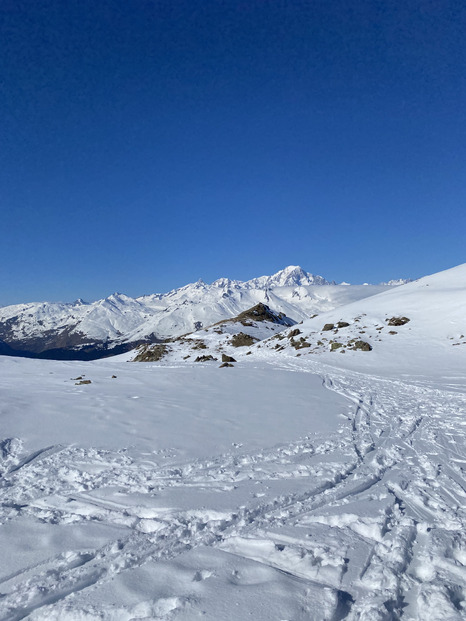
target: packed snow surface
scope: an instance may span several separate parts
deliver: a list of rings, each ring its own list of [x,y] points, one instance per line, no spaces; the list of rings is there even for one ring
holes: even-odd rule
[[[159,363],[129,363],[122,357],[86,363],[0,358],[1,421],[0,620],[136,621],[142,619],[236,621],[247,619],[305,621],[460,620],[466,616],[466,344],[463,347],[466,267],[461,267],[331,312],[327,322],[348,321],[332,338],[341,338],[345,330],[361,331],[354,317],[365,317],[365,339],[372,335],[371,351],[346,350],[345,356],[321,345],[296,349],[285,335],[281,351],[262,342],[240,357],[233,368],[220,369],[218,361],[205,364],[171,360]],[[317,318],[298,326],[302,333],[292,339],[320,339]],[[376,336],[394,315],[410,319],[383,338]]]

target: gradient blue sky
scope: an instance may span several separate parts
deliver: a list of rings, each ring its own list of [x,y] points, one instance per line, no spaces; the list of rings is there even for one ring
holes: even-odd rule
[[[131,295],[165,291],[201,278],[209,282],[220,276],[244,279],[274,272],[291,263],[330,279],[373,283],[402,276],[417,277],[465,262],[466,201],[466,5],[463,1],[287,0],[1,0],[0,7],[0,196],[2,233],[0,248],[0,305],[35,300],[97,299],[118,290]]]

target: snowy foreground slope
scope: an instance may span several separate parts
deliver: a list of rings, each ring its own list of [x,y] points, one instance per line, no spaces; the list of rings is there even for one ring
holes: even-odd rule
[[[345,342],[346,354],[319,345],[296,349],[287,337],[256,345],[231,368],[218,369],[218,362],[127,363],[118,358],[91,362],[59,362],[0,357],[1,485],[0,551],[0,620],[67,620],[242,620],[461,620],[466,615],[466,346],[460,345],[466,302],[465,266],[400,288],[365,301],[356,308],[340,309],[333,319],[351,324],[328,337],[342,339],[345,330],[362,331],[353,319],[366,312],[365,339],[372,335],[371,351],[350,350]],[[397,335],[376,336],[393,315],[405,314],[411,321],[393,329]],[[299,325],[300,337],[311,341],[322,328],[315,320]],[[396,354],[395,344],[410,354],[418,352],[409,361]],[[422,343],[428,333],[429,304],[432,318],[430,342]]]
[[[289,330],[262,343],[261,347],[301,357],[314,357],[318,354],[320,360],[359,371],[398,374],[403,372],[412,377],[418,372],[419,377],[449,373],[454,384],[456,373],[463,368],[466,346],[466,264],[418,280],[365,299],[348,304],[305,321],[298,327],[300,334],[289,338]],[[368,352],[357,351],[354,345],[358,340],[367,343],[372,349]],[[302,347],[303,342],[309,346]]]

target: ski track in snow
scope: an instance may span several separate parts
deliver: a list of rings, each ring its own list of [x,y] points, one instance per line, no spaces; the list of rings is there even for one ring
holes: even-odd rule
[[[0,524],[26,518],[49,524],[72,524],[91,520],[115,526],[120,536],[99,548],[63,553],[5,576],[0,583],[0,620],[7,621],[30,619],[129,619],[139,617],[127,610],[113,611],[82,606],[82,617],[70,617],[69,596],[97,588],[115,576],[146,564],[174,558],[189,550],[211,547],[276,570],[326,592],[326,606],[316,613],[313,589],[302,618],[335,621],[410,619],[463,619],[466,612],[466,511],[465,394],[383,379],[289,359],[274,363],[287,372],[319,372],[326,388],[347,397],[354,406],[340,430],[326,435],[309,435],[291,443],[242,454],[240,447],[230,453],[178,464],[168,452],[157,459],[137,458],[125,450],[109,451],[68,446],[50,446],[26,456],[20,439],[6,439],[0,443]],[[228,510],[176,508],[153,506],[152,497],[178,489],[187,494],[199,489],[222,495],[240,489],[258,489],[252,500]],[[174,619],[194,603],[175,600],[157,604],[149,618]],[[204,574],[198,572],[192,580],[202,580]],[[72,609],[76,616],[80,606],[75,602]]]

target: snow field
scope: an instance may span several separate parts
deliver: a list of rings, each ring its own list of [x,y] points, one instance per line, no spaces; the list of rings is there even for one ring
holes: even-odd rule
[[[245,361],[231,369],[218,369],[216,365],[160,365],[109,361],[67,363],[0,358],[1,417],[2,431],[0,545],[4,562],[0,572],[0,619],[12,621],[27,618],[32,620],[221,619],[333,620],[426,619],[464,619],[466,576],[465,378],[458,372],[452,391],[447,380],[420,383],[405,377],[387,379],[332,367],[316,361],[264,353],[264,360]],[[93,383],[79,386],[70,378],[88,377]]]

